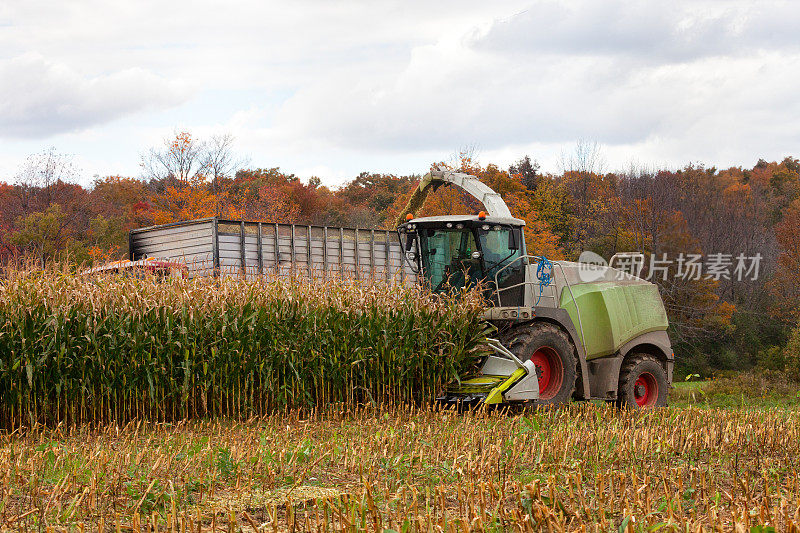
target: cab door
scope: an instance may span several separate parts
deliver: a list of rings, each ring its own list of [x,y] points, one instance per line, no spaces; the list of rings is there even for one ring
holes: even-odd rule
[[[487,298],[495,305],[517,307],[524,305],[525,284],[527,272],[522,228],[510,226],[485,224],[478,229],[487,287]]]

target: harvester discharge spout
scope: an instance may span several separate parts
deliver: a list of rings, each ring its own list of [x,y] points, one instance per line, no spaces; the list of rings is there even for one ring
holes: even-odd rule
[[[433,170],[424,175],[405,207],[398,217],[396,226],[403,224],[407,214],[413,213],[421,208],[430,192],[434,191],[443,185],[454,185],[469,194],[484,205],[489,216],[507,218],[513,218],[511,212],[499,193],[494,191],[475,177],[468,174],[443,170]]]

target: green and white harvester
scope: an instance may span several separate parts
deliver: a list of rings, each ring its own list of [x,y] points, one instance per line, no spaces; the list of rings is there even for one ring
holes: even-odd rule
[[[471,175],[437,169],[425,175],[397,224],[399,240],[388,231],[209,218],[132,230],[129,236],[130,262],[102,267],[117,269],[146,262],[183,265],[180,276],[243,276],[247,278],[292,275],[351,277],[360,280],[426,284],[436,292],[481,285],[486,299],[485,319],[496,327],[498,333],[489,341],[492,351],[482,364],[480,374],[445,391],[441,401],[459,404],[564,403],[572,399],[602,399],[637,408],[664,406],[671,382],[674,357],[666,330],[669,323],[656,286],[622,270],[601,265],[549,260],[526,251],[523,221],[513,217],[502,197]],[[458,187],[484,204],[486,211],[474,216],[443,216],[416,218],[409,214],[423,205],[426,195],[440,186]],[[622,254],[626,260],[643,260],[642,254]]]
[[[523,221],[512,216],[501,196],[471,175],[441,170],[426,174],[397,224],[406,259],[413,265],[418,277],[437,292],[482,283],[489,306],[485,310],[485,319],[497,328],[496,338],[489,340],[493,353],[484,360],[478,375],[446,390],[439,401],[456,405],[533,403],[558,405],[573,399],[602,399],[633,408],[650,408],[665,405],[672,378],[674,355],[667,332],[668,320],[657,286],[625,271],[602,265],[550,260],[527,252],[525,245]],[[421,205],[427,193],[443,185],[458,187],[478,199],[487,209],[476,216],[453,215],[415,218],[410,212]],[[643,260],[642,254],[622,254],[626,259]]]

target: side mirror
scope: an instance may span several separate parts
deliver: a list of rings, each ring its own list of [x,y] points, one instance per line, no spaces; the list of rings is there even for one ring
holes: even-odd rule
[[[519,245],[520,238],[519,237],[520,232],[518,228],[513,228],[509,231],[508,248],[510,250],[519,250],[520,246]]]
[[[407,233],[406,236],[405,250],[406,252],[410,252],[412,250],[414,242],[413,236],[411,233]]]

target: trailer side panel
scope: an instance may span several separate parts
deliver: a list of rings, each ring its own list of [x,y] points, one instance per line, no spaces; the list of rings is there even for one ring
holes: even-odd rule
[[[182,223],[164,225],[132,230],[129,237],[130,249],[130,259],[134,261],[150,257],[185,263],[188,267],[190,276],[214,274],[214,258],[215,254],[214,245],[214,219],[203,219]]]
[[[131,260],[153,257],[187,263],[191,275],[209,275],[259,277],[286,276],[290,275],[324,279],[341,276],[366,281],[380,281],[416,284],[416,276],[404,259],[401,245],[395,232],[362,229],[209,219],[203,219],[182,223],[131,230],[130,238]]]

